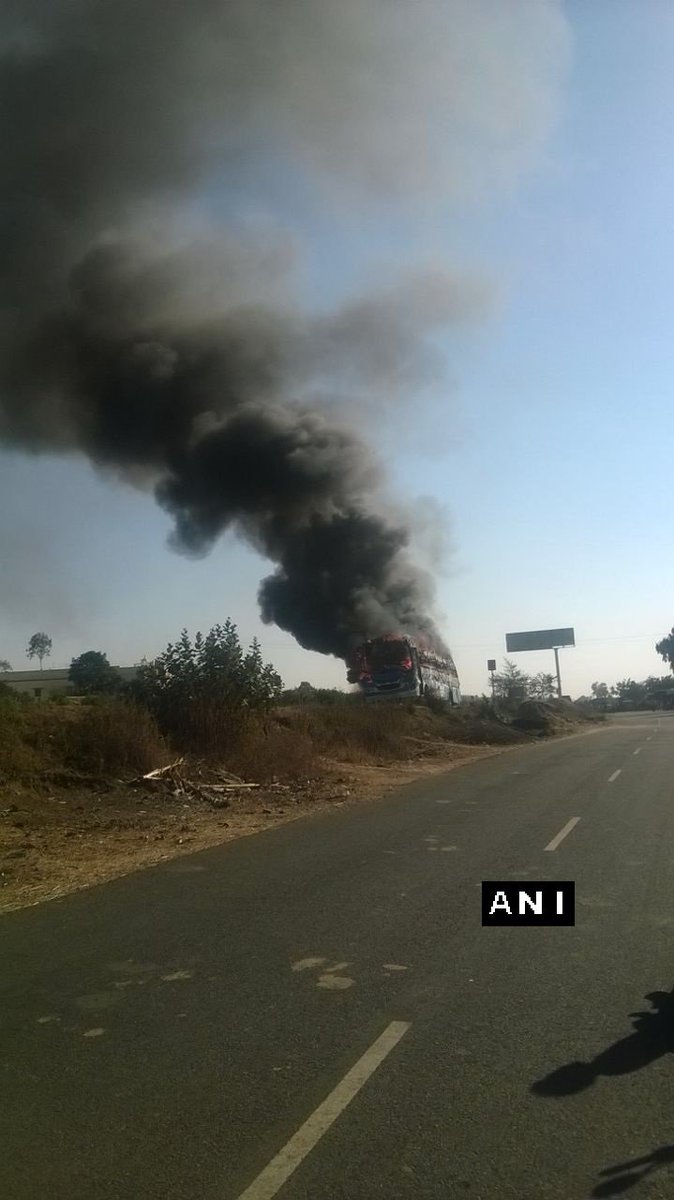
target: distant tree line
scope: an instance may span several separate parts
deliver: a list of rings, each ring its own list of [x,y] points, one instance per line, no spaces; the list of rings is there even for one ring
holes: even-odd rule
[[[659,677],[653,675],[642,681],[636,681],[628,677],[610,686],[606,683],[597,681],[591,684],[591,696],[580,698],[602,711],[617,711],[631,709],[641,709],[646,710],[674,708],[674,675]]]
[[[640,682],[626,677],[610,687],[607,683],[598,681],[591,683],[591,697],[583,697],[601,709],[607,711],[631,709],[674,709],[674,627],[671,632],[655,645],[655,650],[668,665],[672,673],[661,677],[652,675]]]

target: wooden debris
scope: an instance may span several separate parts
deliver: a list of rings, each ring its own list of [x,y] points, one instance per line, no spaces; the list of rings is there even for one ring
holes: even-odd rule
[[[210,768],[204,764],[196,764],[191,773],[199,778],[186,778],[183,772],[185,761],[185,757],[180,757],[171,763],[148,772],[134,780],[133,784],[170,791],[172,795],[204,800],[215,807],[228,805],[230,794],[259,788],[261,784],[254,782],[246,782],[236,775],[218,768]]]
[[[217,784],[207,784],[209,790],[218,792],[221,791],[234,791],[244,789],[259,788],[260,784],[256,782],[241,782],[239,783]]]
[[[180,757],[173,762],[163,767],[157,768],[152,771],[147,773],[141,777],[145,780],[149,780],[162,779],[183,765],[184,761],[184,757]]]

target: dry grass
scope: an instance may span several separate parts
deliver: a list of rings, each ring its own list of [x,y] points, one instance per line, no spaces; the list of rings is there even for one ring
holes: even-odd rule
[[[95,706],[81,710],[80,719],[71,723],[64,741],[64,756],[68,766],[97,775],[137,773],[146,772],[169,761],[170,751],[152,716],[145,708],[120,700],[109,700]]]
[[[242,731],[236,745],[231,747],[227,757],[228,766],[242,777],[251,781],[265,783],[275,780],[293,780],[314,776],[320,768],[316,747],[305,731],[289,728],[280,724],[272,717],[251,724]]]
[[[315,755],[338,759],[345,762],[361,762],[371,760],[403,760],[409,757],[410,751],[406,738],[414,731],[413,714],[403,707],[378,705],[366,706],[348,704],[327,706],[307,704],[296,708],[288,707],[278,711],[275,718],[278,726],[313,748]]]
[[[137,773],[148,770],[166,761],[169,751],[152,717],[146,710],[120,700],[108,700],[90,707],[27,703],[4,699],[0,704],[0,781],[38,782],[65,770],[84,772],[94,775]]]
[[[0,782],[6,783],[16,779],[31,779],[50,769],[60,761],[60,748],[51,713],[46,707],[24,703],[12,698],[3,698],[0,702]]]
[[[205,696],[202,700],[194,700],[170,720],[163,728],[177,749],[183,752],[214,758],[222,757],[245,738],[248,721],[246,712],[240,709],[230,710]]]
[[[354,763],[403,761],[441,743],[473,745],[508,745],[527,740],[526,735],[517,731],[480,705],[451,708],[445,705],[434,707],[422,704],[389,702],[380,704],[340,705],[307,704],[279,709],[275,716],[276,722],[312,745],[317,755]]]
[[[93,777],[129,777],[165,764],[173,753],[185,752],[223,763],[250,781],[290,780],[317,776],[326,760],[355,764],[399,763],[441,752],[446,743],[470,745],[506,745],[528,740],[531,735],[512,726],[481,705],[452,709],[415,704],[363,704],[346,697],[343,703],[283,705],[267,716],[233,720],[228,713],[208,707],[190,714],[188,744],[178,741],[173,746],[163,737],[153,716],[144,707],[121,699],[104,699],[90,706],[21,703],[14,699],[0,699],[0,783],[15,781],[36,782],[64,771],[84,772]]]

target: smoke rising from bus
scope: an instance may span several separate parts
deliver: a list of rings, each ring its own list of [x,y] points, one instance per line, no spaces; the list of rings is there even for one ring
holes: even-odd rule
[[[204,0],[166,5],[142,0],[11,0],[1,18],[0,105],[5,112],[0,257],[0,437],[7,446],[32,452],[79,452],[128,481],[149,488],[175,521],[172,545],[186,554],[205,553],[231,527],[275,567],[259,588],[262,617],[290,631],[304,647],[344,657],[356,641],[397,628],[435,638],[432,581],[415,565],[409,525],[388,513],[384,474],[372,446],[338,415],[340,388],[386,392],[403,382],[410,396],[437,362],[430,338],[476,309],[476,288],[445,268],[406,274],[398,284],[375,279],[367,292],[310,315],[301,301],[301,265],[309,252],[292,202],[280,201],[300,179],[297,201],[350,223],[392,205],[412,219],[442,197],[459,197],[516,174],[547,132],[564,45],[564,24],[553,0],[523,8],[512,0],[452,0],[448,5],[316,0]]]

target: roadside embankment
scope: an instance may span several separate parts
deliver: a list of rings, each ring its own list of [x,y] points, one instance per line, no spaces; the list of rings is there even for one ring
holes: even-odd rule
[[[163,737],[149,712],[122,700],[107,700],[92,705],[0,702],[0,911],[10,911],[110,879],[144,866],[247,835],[321,809],[382,797],[399,785],[538,738],[576,732],[587,719],[568,705],[530,704],[504,719],[485,703],[449,710],[440,705],[360,705],[349,699],[343,703],[282,705],[238,728],[225,753],[179,755]]]

